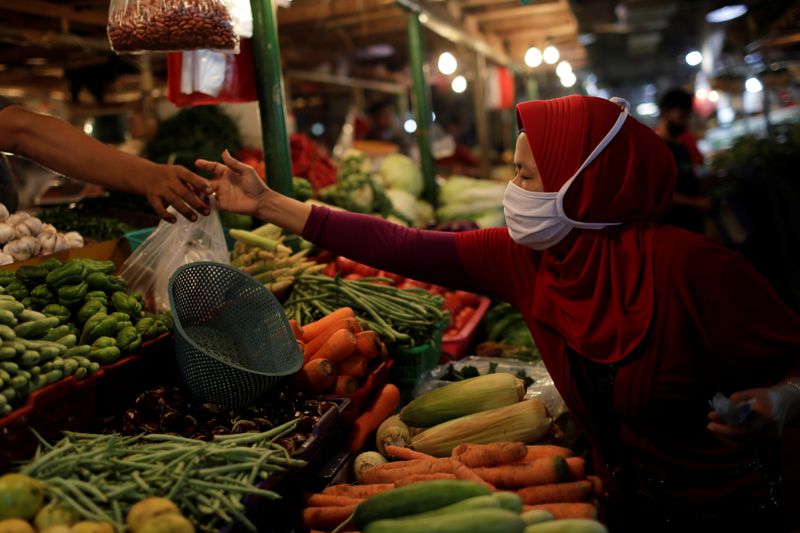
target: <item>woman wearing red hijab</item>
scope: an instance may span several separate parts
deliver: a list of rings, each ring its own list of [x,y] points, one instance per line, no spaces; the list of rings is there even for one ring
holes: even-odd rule
[[[676,170],[669,150],[655,133],[628,115],[627,102],[574,96],[554,100],[527,102],[518,106],[519,135],[515,155],[516,173],[503,199],[508,227],[453,234],[407,229],[370,216],[336,212],[294,201],[265,188],[252,169],[223,154],[224,164],[199,161],[197,165],[218,175],[212,187],[223,209],[240,211],[279,225],[329,250],[378,268],[441,285],[484,292],[512,303],[523,314],[557,388],[592,443],[595,467],[609,490],[608,517],[612,531],[673,531],[683,529],[781,531],[775,516],[775,486],[766,460],[784,425],[800,418],[800,318],[786,307],[763,278],[739,256],[697,235],[656,223],[670,206]],[[709,400],[721,390],[733,403],[752,410],[742,424],[730,424],[709,407]]]

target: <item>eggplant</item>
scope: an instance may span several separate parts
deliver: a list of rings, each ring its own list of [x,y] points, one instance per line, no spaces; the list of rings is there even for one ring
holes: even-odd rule
[[[185,418],[176,411],[172,410],[166,410],[159,419],[159,423],[165,430],[172,431],[180,429]]]

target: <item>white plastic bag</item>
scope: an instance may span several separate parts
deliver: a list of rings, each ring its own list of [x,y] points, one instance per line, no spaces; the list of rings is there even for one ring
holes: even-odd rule
[[[198,216],[197,222],[191,222],[171,208],[169,210],[176,218],[176,222],[172,224],[162,220],[153,232],[124,263],[120,275],[127,281],[130,292],[140,291],[143,296],[146,309],[155,312],[163,312],[169,310],[168,283],[174,272],[182,265],[200,261],[208,261],[229,264],[229,255],[221,222],[217,211],[212,209],[210,216]]]

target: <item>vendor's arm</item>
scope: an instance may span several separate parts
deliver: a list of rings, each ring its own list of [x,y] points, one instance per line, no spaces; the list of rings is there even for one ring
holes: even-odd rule
[[[159,215],[166,220],[174,221],[174,217],[165,210],[170,204],[185,216],[193,219],[197,216],[188,206],[207,215],[208,207],[195,192],[202,192],[207,186],[207,181],[181,166],[157,164],[112,148],[88,136],[61,120],[51,117],[30,112],[17,105],[11,105],[0,109],[0,150],[26,157],[64,175],[112,189],[145,196]]]
[[[210,192],[215,192],[222,209],[249,214],[300,235],[323,248],[356,261],[414,279],[454,288],[474,290],[476,286],[462,264],[456,244],[456,234],[406,228],[377,217],[311,206],[280,194],[266,187],[252,168],[234,159],[227,152],[223,154],[223,164],[199,160],[198,168],[213,172],[217,178],[213,182]]]
[[[715,365],[720,372],[743,379],[750,376],[757,380],[766,382],[766,386],[745,389],[732,393],[730,398],[735,404],[754,399],[753,412],[743,424],[734,426],[725,424],[714,411],[709,414],[710,422],[708,428],[720,437],[741,442],[755,442],[781,434],[784,426],[800,424],[800,318],[778,296],[766,280],[738,255],[732,255],[720,273],[718,282],[710,293],[708,311],[709,337],[714,346]]]

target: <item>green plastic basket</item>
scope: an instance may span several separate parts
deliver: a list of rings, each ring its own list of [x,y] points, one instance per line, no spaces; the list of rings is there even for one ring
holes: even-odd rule
[[[405,394],[412,393],[420,377],[426,372],[433,369],[438,365],[442,350],[442,336],[447,325],[445,321],[436,332],[434,336],[428,343],[410,348],[394,349],[390,354],[394,362],[390,375],[390,381],[396,385]]]

